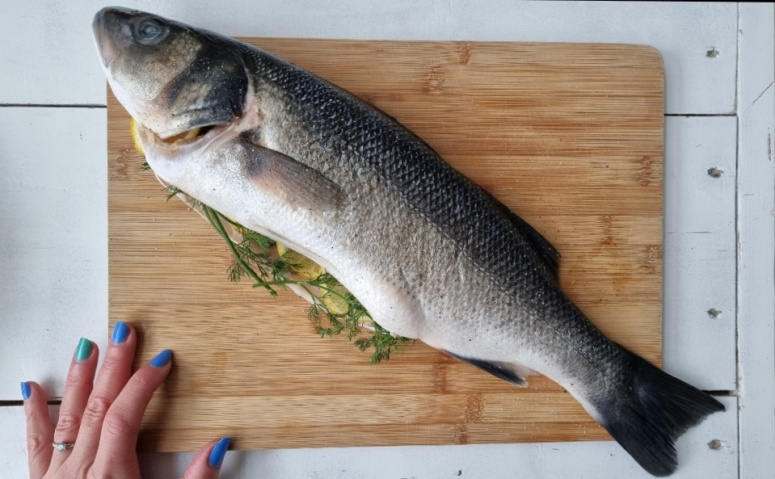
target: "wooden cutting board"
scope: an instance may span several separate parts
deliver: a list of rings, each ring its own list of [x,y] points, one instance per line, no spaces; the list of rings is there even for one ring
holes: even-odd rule
[[[121,319],[133,323],[141,333],[138,365],[166,347],[174,351],[174,370],[154,399],[145,418],[140,448],[149,451],[192,451],[214,437],[233,436],[236,449],[263,448],[593,440],[610,438],[565,390],[541,376],[530,377],[528,387],[519,389],[417,342],[385,363],[374,365],[345,338],[319,338],[306,316],[306,303],[287,290],[275,300],[262,290],[226,281],[231,254],[210,226],[178,200],[169,201],[151,172],[140,169],[144,159],[131,146],[128,115],[110,95],[108,106],[110,325]],[[625,45],[428,42],[337,41],[285,39],[247,40],[330,80],[382,108],[425,139],[455,167],[494,194],[546,236],[562,253],[561,282],[566,292],[607,335],[657,364],[661,363],[663,151],[663,71],[660,53],[648,47]]]

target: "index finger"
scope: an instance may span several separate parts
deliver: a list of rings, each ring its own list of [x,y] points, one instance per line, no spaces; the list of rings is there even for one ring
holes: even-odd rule
[[[156,389],[161,385],[171,369],[172,351],[164,350],[142,367],[131,377],[106,414],[102,428],[100,443],[95,462],[99,472],[106,465],[136,463],[137,459],[136,448],[137,439],[143,415]]]

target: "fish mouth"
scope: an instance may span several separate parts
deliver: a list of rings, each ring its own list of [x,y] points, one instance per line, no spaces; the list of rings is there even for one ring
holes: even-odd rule
[[[205,149],[209,144],[225,134],[228,129],[228,125],[206,125],[187,130],[168,137],[162,137],[150,128],[135,119],[135,127],[139,145],[136,145],[145,152],[154,151],[160,152],[171,158],[179,155],[194,149]]]

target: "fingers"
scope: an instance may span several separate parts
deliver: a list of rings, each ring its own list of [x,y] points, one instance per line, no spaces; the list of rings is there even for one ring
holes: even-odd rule
[[[155,391],[162,383],[170,371],[172,354],[170,350],[164,350],[134,374],[115,400],[105,416],[101,431],[100,444],[95,463],[97,471],[108,472],[108,465],[122,464],[137,464],[136,444],[142,417]]]
[[[216,441],[212,441],[206,445],[197,453],[184,474],[183,479],[214,479],[218,478],[222,462],[230,444],[230,438],[226,437]]]
[[[26,418],[28,461],[31,479],[37,479],[43,477],[49,466],[53,450],[52,445],[54,430],[49,414],[46,394],[36,382],[23,382],[22,387],[22,393]]]
[[[77,445],[74,450],[74,454],[85,460],[92,461],[96,455],[104,419],[109,409],[131,377],[131,370],[137,343],[136,331],[129,325],[122,322],[117,322],[103,362],[83,413],[81,421],[81,427],[77,437]]]
[[[92,390],[94,378],[98,360],[98,348],[89,340],[81,338],[76,349],[70,367],[65,385],[58,421],[53,436],[53,441],[57,442],[72,443],[76,440],[81,423],[81,419],[89,396]],[[71,453],[71,449],[66,449],[53,455],[51,459],[51,467],[55,469],[64,462]]]

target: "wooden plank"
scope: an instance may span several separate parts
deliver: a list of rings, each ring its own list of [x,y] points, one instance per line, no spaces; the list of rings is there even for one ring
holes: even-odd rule
[[[87,109],[28,108],[0,107],[0,259],[3,269],[0,282],[0,337],[4,338],[0,347],[4,374],[0,383],[0,400],[19,400],[19,380],[42,380],[52,396],[62,395],[68,363],[80,336],[91,336],[101,347],[105,344],[108,285],[107,259],[107,201],[105,152],[107,142],[104,134],[105,110]]]
[[[146,360],[162,347],[176,351],[176,369],[146,414],[142,448],[168,451],[192,449],[212,434],[236,432],[236,448],[359,445],[479,443],[545,440],[600,439],[608,437],[565,391],[542,377],[531,378],[531,387],[518,390],[418,343],[380,367],[368,366],[366,357],[343,339],[322,340],[314,335],[301,300],[288,293],[275,300],[247,285],[228,284],[224,275],[231,260],[225,246],[205,222],[179,202],[167,203],[152,174],[140,170],[142,158],[132,149],[126,114],[112,100],[109,104],[109,191],[110,317],[143,325],[139,361]],[[661,362],[662,180],[662,60],[652,48],[606,45],[471,43],[416,43],[261,39],[256,42],[370,100],[417,132],[458,168],[490,190],[568,252],[560,274],[565,289],[608,335],[655,362]],[[521,397],[539,408],[534,416],[523,417],[526,406]]]
[[[736,191],[736,139],[737,122],[734,117],[670,117],[666,119],[665,200],[665,256],[664,293],[665,315],[664,348],[672,352],[664,358],[666,370],[704,390],[736,390],[736,362],[735,321],[736,297],[735,293],[736,267],[735,197]],[[696,331],[705,331],[700,337]],[[698,368],[698,363],[708,367]]]
[[[688,2],[529,2],[506,0],[490,0],[485,8],[478,2],[348,0],[326,3],[229,0],[219,2],[217,8],[205,0],[193,0],[185,3],[167,2],[140,5],[167,17],[229,35],[394,40],[437,40],[632,43],[655,46],[664,56],[666,75],[666,113],[671,114],[728,114],[734,111],[737,54],[736,43],[736,4]],[[0,64],[9,66],[0,70],[0,104],[105,104],[104,77],[97,61],[90,28],[93,15],[104,5],[99,2],[80,2],[65,6],[61,3],[8,1],[4,3],[0,17],[0,43],[25,47],[0,49]]]
[[[740,60],[738,144],[738,189],[737,198],[738,220],[738,310],[739,392],[740,396],[739,425],[740,477],[772,477],[775,466],[775,337],[775,228],[775,147],[773,143],[775,139],[775,46],[772,41],[775,30],[775,7],[771,4],[740,5]]]

